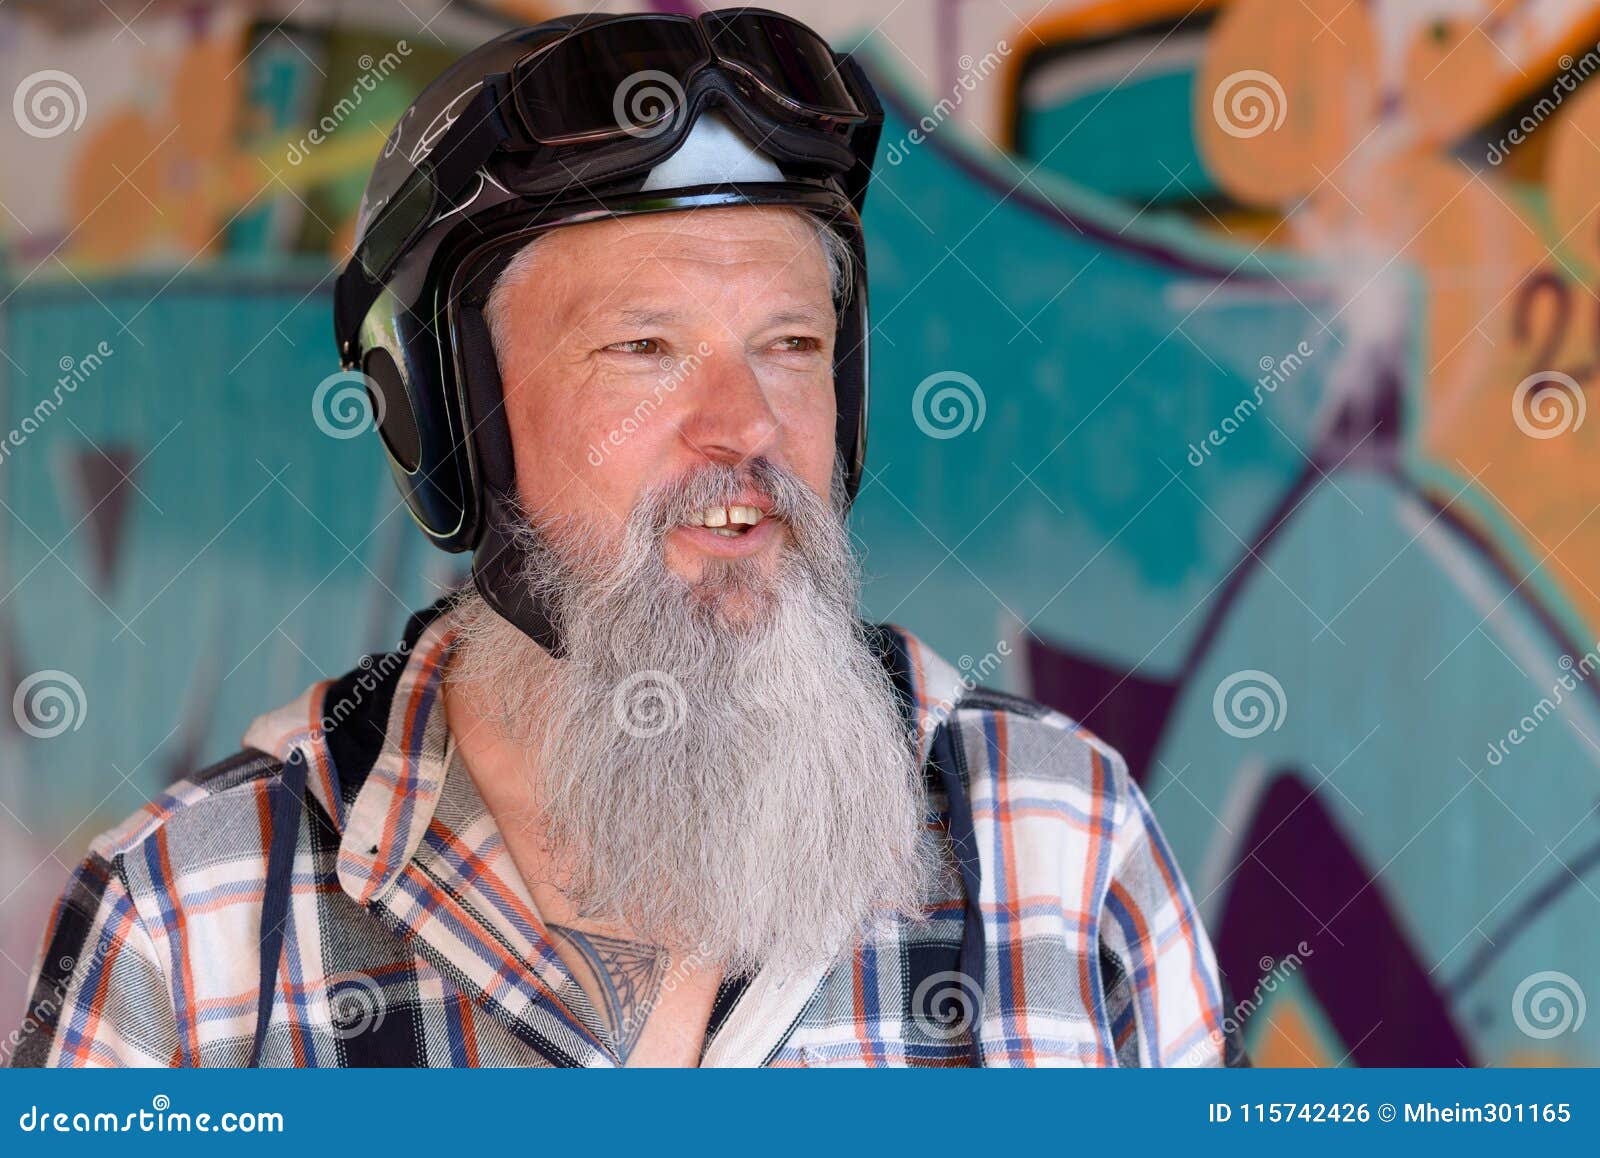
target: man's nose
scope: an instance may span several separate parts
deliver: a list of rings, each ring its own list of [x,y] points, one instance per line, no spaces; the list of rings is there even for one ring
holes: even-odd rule
[[[757,456],[769,453],[781,436],[780,421],[751,365],[742,352],[718,346],[703,359],[688,378],[688,404],[679,425],[680,436],[692,450],[709,461],[737,466]]]

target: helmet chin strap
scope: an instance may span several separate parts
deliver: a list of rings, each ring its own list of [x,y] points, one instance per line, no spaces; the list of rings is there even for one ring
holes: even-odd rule
[[[490,607],[537,643],[554,658],[563,658],[567,651],[546,602],[529,591],[525,582],[525,554],[519,545],[514,513],[505,502],[503,493],[497,489],[485,495],[484,529],[483,536],[473,554],[472,576],[475,587]]]

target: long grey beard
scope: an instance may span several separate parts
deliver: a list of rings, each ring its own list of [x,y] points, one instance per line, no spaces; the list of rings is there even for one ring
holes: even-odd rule
[[[560,884],[583,918],[622,922],[639,940],[700,956],[735,974],[766,966],[789,972],[828,960],[875,921],[918,914],[938,859],[925,831],[925,802],[917,762],[889,681],[856,620],[857,568],[842,517],[798,479],[761,459],[739,469],[715,465],[644,497],[629,519],[622,549],[585,541],[568,526],[525,527],[526,583],[546,598],[569,653],[556,662],[469,589],[452,609],[459,633],[449,677],[485,690],[503,735],[530,755],[531,793],[556,863],[569,875]],[[771,496],[792,535],[772,576],[751,565],[717,562],[692,586],[666,567],[662,541],[689,513],[732,502],[751,483]]]

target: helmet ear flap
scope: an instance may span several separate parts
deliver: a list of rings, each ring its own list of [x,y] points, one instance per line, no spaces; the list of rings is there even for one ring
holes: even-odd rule
[[[515,502],[518,491],[512,443],[504,410],[504,390],[490,331],[481,301],[474,295],[458,304],[454,323],[460,351],[464,421],[463,444],[472,448],[479,500],[478,525],[471,570],[475,586],[492,609],[557,658],[565,652],[548,608],[525,582],[525,549],[527,529],[519,526]]]
[[[835,357],[836,441],[847,507],[853,503],[859,489],[865,461],[869,396],[869,369],[868,342],[870,334],[865,263],[859,252],[854,259],[857,263],[850,299],[841,305]]]
[[[844,310],[836,342],[842,352],[835,365],[836,425],[836,441],[847,503],[853,503],[859,488],[864,464],[867,402],[865,307],[853,303]]]
[[[458,302],[453,320],[460,357],[460,392],[462,397],[464,426],[461,437],[464,449],[472,450],[473,470],[479,492],[499,490],[516,494],[516,476],[512,442],[505,416],[503,384],[483,302],[477,295],[468,295]]]

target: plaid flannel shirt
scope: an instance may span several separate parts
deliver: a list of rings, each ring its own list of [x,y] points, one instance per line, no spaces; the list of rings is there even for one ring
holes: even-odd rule
[[[249,1064],[261,1004],[262,915],[272,823],[271,786],[294,751],[305,761],[308,786],[296,830],[281,953],[260,1047],[263,1066],[613,1066],[591,1003],[559,958],[492,817],[454,754],[439,694],[443,660],[452,641],[436,608],[413,619],[400,650],[374,657],[251,724],[241,753],[175,784],[121,826],[97,838],[52,914],[12,1064],[53,1066],[236,1066]],[[901,694],[925,762],[941,735],[965,785],[981,902],[968,905],[960,872],[952,866],[922,921],[901,921],[863,936],[831,964],[783,981],[766,973],[721,985],[701,1057],[704,1066],[1097,1065],[1212,1065],[1244,1062],[1225,1030],[1223,984],[1187,888],[1147,804],[1116,753],[1058,712],[978,687],[908,634],[874,628],[895,656]],[[958,965],[972,912],[982,911],[982,1005]],[[930,779],[927,821],[949,850],[950,798]]]

